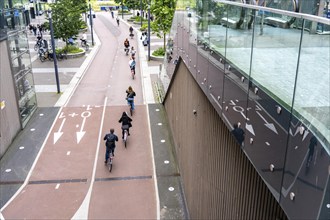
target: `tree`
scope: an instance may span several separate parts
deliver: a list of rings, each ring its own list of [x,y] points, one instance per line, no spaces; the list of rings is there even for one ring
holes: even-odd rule
[[[150,10],[151,14],[154,16],[154,20],[152,26],[153,31],[156,32],[157,36],[161,38],[161,34],[163,34],[164,43],[163,47],[165,51],[166,41],[166,34],[169,33],[171,28],[175,9],[175,0],[153,0]]]
[[[55,38],[59,38],[66,42],[70,37],[78,35],[81,28],[84,24],[81,14],[86,12],[87,6],[85,0],[61,0],[51,5],[52,11],[52,18],[54,30],[54,34]]]

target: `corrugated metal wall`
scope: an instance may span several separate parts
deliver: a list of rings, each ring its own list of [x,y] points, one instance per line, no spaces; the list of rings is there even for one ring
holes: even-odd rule
[[[10,67],[10,59],[8,53],[7,42],[3,40],[0,44],[0,102],[3,101],[5,102],[5,107],[0,110],[0,159],[4,153],[7,149],[11,143],[13,139],[21,128],[15,92],[14,86],[13,79]]]
[[[237,144],[231,134],[194,79],[183,62],[180,63],[174,79],[169,88],[167,96],[164,102],[172,130],[173,136],[175,143],[186,200],[191,219],[287,219],[285,214],[264,183],[248,159]]]

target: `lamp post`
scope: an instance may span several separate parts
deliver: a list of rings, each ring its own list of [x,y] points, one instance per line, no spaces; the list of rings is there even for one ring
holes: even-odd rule
[[[147,37],[148,43],[148,61],[150,61],[150,0],[149,0],[148,9],[148,39]]]
[[[142,0],[140,0],[140,24],[142,28],[142,16],[143,18],[142,13]]]
[[[121,0],[121,7],[122,15],[122,19],[124,19],[123,16],[123,0]]]
[[[91,31],[92,45],[94,46],[93,30],[93,20],[91,11],[91,7],[90,0],[89,1],[89,15],[90,21]]]
[[[55,74],[57,89],[57,93],[60,93],[60,86],[59,81],[58,70],[56,54],[55,43],[54,38],[54,34],[52,20],[52,12],[49,8],[48,12],[49,22],[50,28],[51,40],[53,55],[54,64]]]

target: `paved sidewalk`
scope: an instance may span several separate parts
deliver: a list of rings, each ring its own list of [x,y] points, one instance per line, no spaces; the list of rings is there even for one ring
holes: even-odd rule
[[[0,180],[0,191],[1,197],[0,202],[1,212],[5,205],[16,192],[24,183],[28,177],[29,172],[40,152],[45,140],[48,138],[50,129],[61,108],[67,101],[77,87],[86,70],[89,66],[94,56],[97,56],[98,47],[100,46],[95,32],[96,45],[87,56],[72,60],[65,60],[58,63],[62,94],[56,94],[55,79],[53,69],[53,62],[47,62],[43,63],[35,59],[35,54],[31,50],[31,57],[34,58],[32,63],[39,107],[37,111],[24,130],[22,130],[0,162],[1,171]],[[152,140],[154,161],[155,164],[158,189],[159,209],[159,219],[186,219],[188,215],[184,202],[179,172],[176,163],[172,139],[167,121],[165,110],[161,104],[157,104],[154,97],[155,91],[154,84],[158,79],[160,61],[147,61],[146,52],[147,47],[143,47],[141,42],[139,45],[139,55],[141,75],[141,80],[143,80],[144,94],[145,101],[148,105],[149,120]],[[30,47],[35,36],[29,35]],[[122,21],[123,24],[130,25],[126,22]],[[141,33],[136,29],[139,37]],[[157,48],[159,43],[154,42]],[[3,218],[1,214],[0,212],[0,218]]]

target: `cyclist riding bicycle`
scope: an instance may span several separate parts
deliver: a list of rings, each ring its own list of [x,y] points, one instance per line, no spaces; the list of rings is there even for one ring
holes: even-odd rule
[[[128,134],[129,135],[130,135],[129,128],[132,127],[132,123],[131,125],[132,120],[127,114],[126,112],[123,112],[121,118],[119,119],[119,123],[122,123],[122,127],[121,125],[122,131],[122,139],[124,139],[124,131],[127,130]]]
[[[135,58],[136,57],[132,56],[129,62],[129,66],[134,75],[135,75],[135,67],[136,65]]]
[[[119,17],[117,15],[116,20],[118,27],[119,25]]]
[[[128,105],[131,105],[132,106],[132,110],[136,109],[135,108],[134,103],[134,96],[136,96],[136,94],[130,85],[126,91],[127,95],[126,100],[127,98]]]
[[[127,54],[128,54],[130,45],[129,40],[126,38],[124,42],[124,48],[125,46],[124,50],[126,53]]]
[[[85,46],[87,43],[87,34],[85,33],[84,32],[81,39],[80,39]]]
[[[131,25],[129,29],[130,35],[129,35],[132,39],[134,35],[133,32],[133,27]]]
[[[135,59],[135,56],[136,52],[133,46],[132,45],[131,50],[130,54],[131,52],[131,57]]]
[[[119,140],[118,139],[117,135],[114,134],[114,130],[115,129],[111,128],[109,133],[105,135],[104,140],[106,141],[105,145],[106,144],[105,163],[107,163],[109,157],[110,151],[114,157],[114,153],[115,147],[116,147],[115,142]]]

